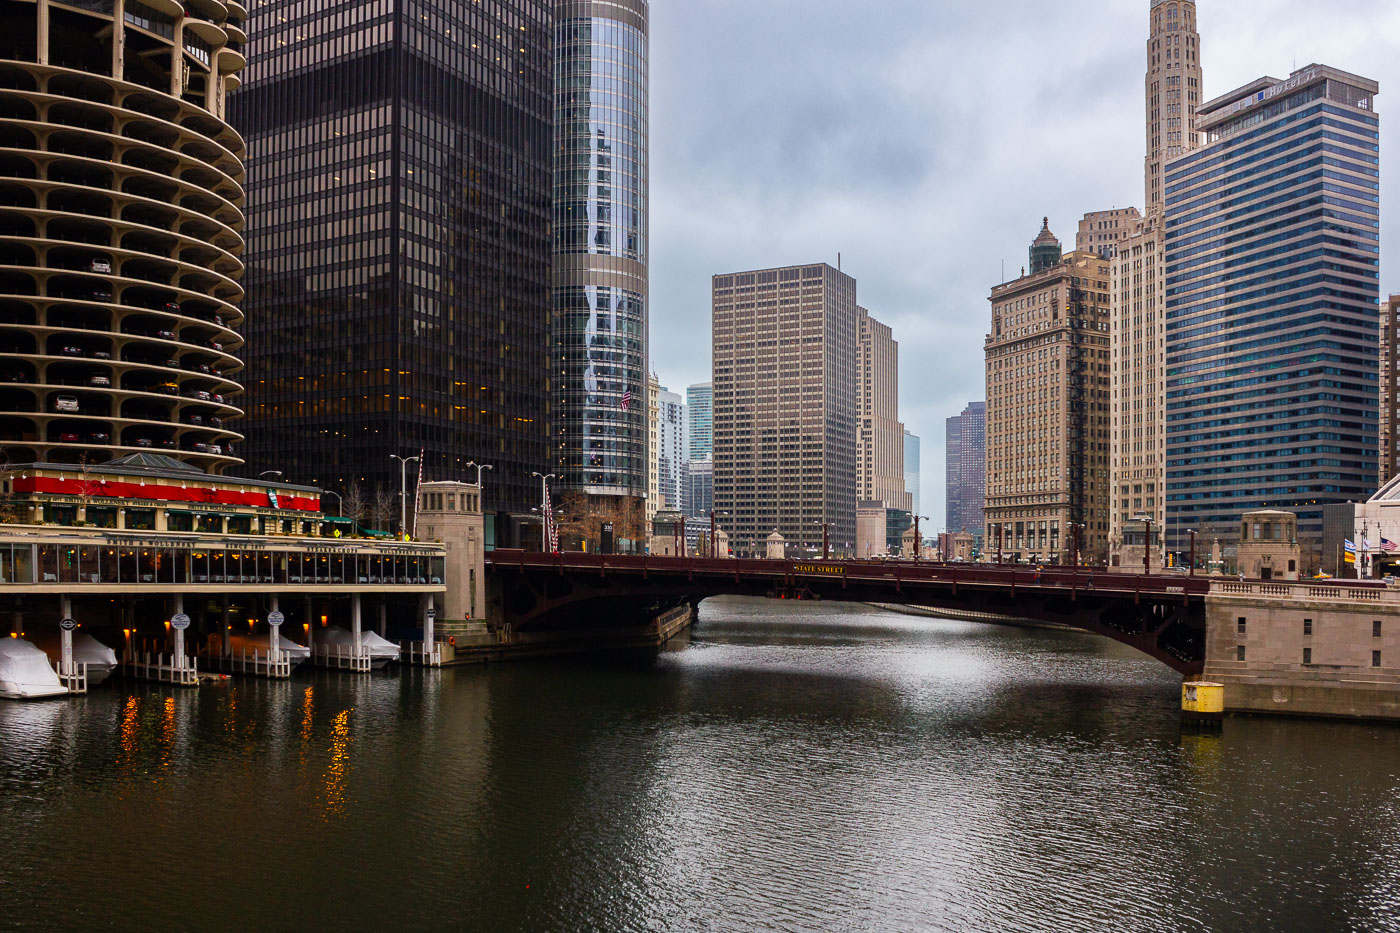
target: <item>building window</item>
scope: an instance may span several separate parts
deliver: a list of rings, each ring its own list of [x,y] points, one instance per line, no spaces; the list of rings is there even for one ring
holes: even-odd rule
[[[1237,630],[1238,634],[1242,635],[1246,633],[1246,626],[1247,622],[1246,617],[1239,617],[1237,621]]]
[[[1373,638],[1380,638],[1382,634],[1382,624],[1380,620],[1375,620],[1373,623]]]
[[[1243,662],[1246,660],[1246,650],[1245,646],[1241,645],[1237,647],[1237,662]]]
[[[1303,626],[1303,634],[1310,637],[1313,633],[1313,619],[1304,619]]]
[[[1303,653],[1303,665],[1309,665],[1312,663],[1312,648],[1304,648]]]
[[[1381,667],[1381,651],[1377,650],[1372,652],[1372,667],[1377,668]]]

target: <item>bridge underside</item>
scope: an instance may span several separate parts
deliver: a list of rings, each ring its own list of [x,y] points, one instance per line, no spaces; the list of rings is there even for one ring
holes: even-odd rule
[[[1103,591],[1077,586],[984,586],[928,581],[869,582],[838,576],[776,580],[736,573],[732,576],[668,571],[587,573],[500,564],[492,567],[490,582],[493,620],[519,631],[572,631],[646,625],[662,611],[717,596],[790,596],[842,602],[897,604],[980,613],[1066,625],[1108,637],[1152,656],[1186,676],[1198,675],[1204,666],[1205,618],[1203,601],[1180,595]]]

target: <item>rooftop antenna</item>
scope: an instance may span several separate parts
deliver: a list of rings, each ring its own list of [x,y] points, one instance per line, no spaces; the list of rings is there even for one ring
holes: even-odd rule
[[[841,271],[841,254],[838,250],[838,272]]]

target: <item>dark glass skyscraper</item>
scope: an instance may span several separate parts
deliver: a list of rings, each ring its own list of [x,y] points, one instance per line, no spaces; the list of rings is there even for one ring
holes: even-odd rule
[[[556,21],[554,299],[556,472],[567,491],[586,494],[595,506],[599,497],[645,497],[647,492],[647,453],[648,147],[648,3],[644,0],[598,3],[587,0],[557,0],[554,5]]]
[[[265,0],[252,10],[248,82],[231,103],[231,120],[248,141],[248,459],[251,470],[282,469],[288,479],[343,489],[353,482],[398,492],[399,468],[389,455],[425,453],[424,474],[433,479],[476,479],[467,462],[490,463],[487,508],[524,511],[539,498],[529,473],[548,466],[549,381],[548,377],[553,21],[551,0],[324,0]]]
[[[1373,106],[1377,82],[1315,64],[1283,80],[1263,78],[1198,108],[1202,147],[1166,164],[1166,462],[1168,547],[1185,552],[1191,528],[1207,540],[1235,541],[1242,512],[1266,507],[1296,510],[1305,566],[1317,566],[1324,504],[1365,500],[1376,487],[1378,442],[1379,122]]]

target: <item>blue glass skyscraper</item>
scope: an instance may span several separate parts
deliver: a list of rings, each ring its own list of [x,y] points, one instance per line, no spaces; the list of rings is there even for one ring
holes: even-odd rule
[[[565,491],[587,494],[589,508],[605,507],[604,499],[629,498],[640,501],[647,495],[648,89],[648,0],[614,0],[608,3],[556,0],[554,256],[553,286],[555,471]],[[616,530],[620,537],[640,536],[641,528]]]
[[[1297,511],[1305,564],[1316,563],[1324,504],[1365,499],[1375,488],[1378,443],[1379,135],[1373,104],[1377,83],[1318,64],[1297,71],[1287,80],[1264,78],[1199,107],[1202,147],[1169,162],[1166,169],[1166,459],[1168,547],[1184,552],[1190,528],[1229,545],[1237,540],[1241,513],[1266,506]]]

